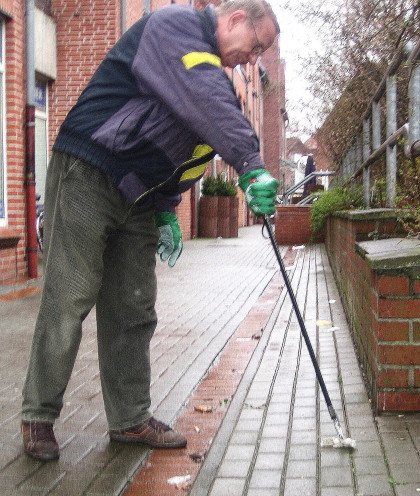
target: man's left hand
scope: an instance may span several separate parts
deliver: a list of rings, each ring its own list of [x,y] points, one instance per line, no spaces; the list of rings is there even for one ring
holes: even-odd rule
[[[160,235],[157,247],[157,253],[159,254],[162,261],[168,260],[169,267],[173,267],[181,254],[183,246],[180,228],[175,214],[171,212],[160,212],[155,214],[155,221],[160,233]]]

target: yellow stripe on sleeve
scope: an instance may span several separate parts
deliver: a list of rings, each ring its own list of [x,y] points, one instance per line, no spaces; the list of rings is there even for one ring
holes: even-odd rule
[[[206,52],[192,52],[183,56],[181,60],[186,68],[188,70],[197,65],[205,63],[213,65],[217,67],[221,67],[221,61],[219,57],[213,54]]]
[[[189,169],[185,172],[182,175],[179,182],[185,181],[188,180],[192,180],[196,179],[202,175],[203,175],[207,165],[207,163],[195,167],[191,169]]]

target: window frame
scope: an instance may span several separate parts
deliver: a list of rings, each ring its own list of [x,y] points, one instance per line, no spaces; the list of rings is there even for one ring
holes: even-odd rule
[[[45,173],[48,166],[49,158],[49,131],[48,108],[49,88],[48,83],[43,81],[37,80],[36,83],[38,85],[42,85],[45,90],[45,100],[42,105],[36,98],[35,105],[35,126],[37,126],[37,120],[42,121],[45,128],[45,142],[43,145],[45,148],[45,163],[41,165],[44,166],[45,165]],[[35,138],[35,179],[38,186],[38,173],[40,165],[37,161],[38,156],[37,151],[37,146],[40,146],[40,144]],[[41,194],[40,204],[43,204],[45,200],[45,182],[40,192],[38,188],[36,192]],[[45,180],[45,174],[43,179]]]

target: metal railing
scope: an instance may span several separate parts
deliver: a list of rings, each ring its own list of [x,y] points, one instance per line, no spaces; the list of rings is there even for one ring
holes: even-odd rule
[[[314,171],[316,172],[312,172],[306,176],[299,182],[287,189],[281,196],[281,202],[283,205],[287,205],[289,200],[289,196],[295,192],[305,184],[313,178],[325,176],[335,175],[337,173],[334,171],[322,172],[318,172]],[[300,201],[297,205],[307,204],[310,200],[305,199],[309,197],[306,197]]]
[[[397,146],[400,138],[404,138],[404,153],[408,158],[413,159],[420,155],[420,39],[413,48],[406,46],[402,47],[394,56],[384,77],[378,87],[369,105],[364,114],[361,129],[348,148],[342,158],[340,166],[337,170],[337,175],[346,180],[352,180],[363,174],[363,195],[365,208],[370,206],[370,166],[385,154],[386,158],[386,206],[390,208],[395,206],[397,186]],[[405,62],[408,66],[410,73],[408,92],[408,121],[397,130],[397,71]],[[386,125],[386,135],[384,140],[381,135],[381,100],[384,96],[386,103],[385,111]]]

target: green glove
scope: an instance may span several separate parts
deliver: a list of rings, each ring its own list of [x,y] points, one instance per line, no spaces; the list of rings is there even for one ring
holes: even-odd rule
[[[169,267],[173,267],[181,253],[183,248],[181,231],[175,214],[171,212],[160,212],[155,214],[155,221],[160,233],[160,236],[157,247],[157,253],[159,254],[162,261],[168,260]]]
[[[256,169],[239,176],[239,185],[245,195],[245,199],[251,212],[258,216],[265,215],[270,215],[276,212],[274,202],[279,184],[277,180],[272,177],[265,169]]]

